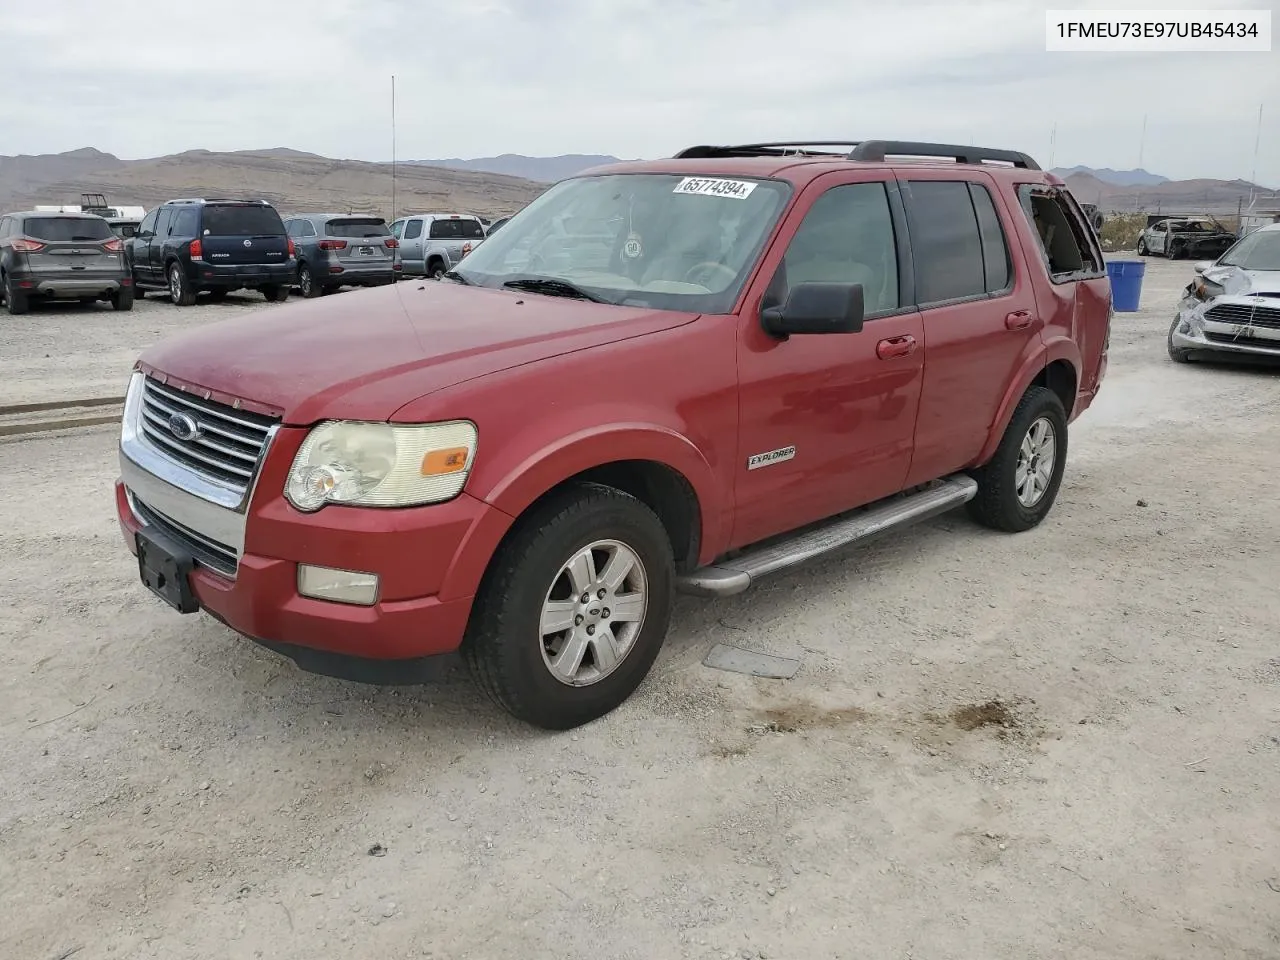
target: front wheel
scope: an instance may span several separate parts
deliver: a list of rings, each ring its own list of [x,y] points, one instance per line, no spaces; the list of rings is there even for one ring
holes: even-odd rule
[[[984,526],[1007,532],[1021,532],[1037,526],[1049,512],[1056,498],[1064,471],[1067,452],[1067,417],[1062,401],[1053,391],[1041,386],[1031,386],[1020,400],[992,459],[972,474],[978,485],[977,495],[968,504],[970,515]]]
[[[1140,237],[1138,241],[1136,251],[1138,255],[1144,257],[1148,255],[1149,251],[1144,237]]]
[[[594,484],[580,484],[565,489],[522,517],[491,563],[473,610],[462,652],[479,686],[500,706],[519,719],[545,729],[566,730],[601,717],[622,704],[642,682],[657,657],[668,628],[674,571],[671,545],[661,522],[649,507],[622,491]]]
[[[1173,335],[1180,322],[1176,317],[1170,328],[1167,339],[1167,348],[1170,359],[1177,363],[1187,364],[1191,362],[1191,351],[1187,349],[1177,347],[1174,342]]]

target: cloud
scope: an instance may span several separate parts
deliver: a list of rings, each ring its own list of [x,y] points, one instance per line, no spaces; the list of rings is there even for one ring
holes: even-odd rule
[[[1257,169],[1259,180],[1280,185],[1280,52],[1247,54],[1049,54],[1044,51],[1044,6],[1018,0],[959,4],[904,0],[893,5],[852,0],[483,0],[441,5],[402,0],[313,0],[300,7],[257,0],[222,0],[216,24],[200,5],[47,0],[38,5],[4,5],[0,13],[0,55],[9,75],[26,78],[21,97],[0,99],[0,153],[60,151],[90,144],[126,157],[154,156],[193,148],[240,149],[287,146],[331,156],[386,160],[391,155],[390,75],[396,75],[397,153],[402,158],[582,152],[661,157],[689,144],[801,137],[885,137],[976,142],[1027,150],[1046,163],[1147,167],[1171,177],[1250,175],[1258,104],[1268,102]],[[1199,1],[1197,8],[1237,8],[1246,0]],[[1057,3],[1058,7],[1107,8],[1107,3]],[[1168,6],[1128,0],[1127,7]]]

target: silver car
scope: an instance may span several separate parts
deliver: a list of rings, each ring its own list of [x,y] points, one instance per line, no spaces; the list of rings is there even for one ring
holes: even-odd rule
[[[400,218],[391,224],[391,231],[400,244],[400,252],[404,276],[423,276],[438,279],[454,267],[485,239],[485,228],[476,216],[461,214],[436,213],[412,215]]]
[[[297,269],[296,284],[302,297],[311,298],[329,293],[343,286],[377,286],[392,283],[400,274],[401,266],[397,255],[397,243],[383,218],[350,214],[303,214],[284,219],[286,229],[296,248]]]
[[[1280,223],[1256,231],[1240,240],[1215,261],[1202,261],[1194,265],[1196,277],[1186,290],[1168,335],[1168,352],[1173,361],[1185,363],[1197,356],[1243,356],[1280,361]]]

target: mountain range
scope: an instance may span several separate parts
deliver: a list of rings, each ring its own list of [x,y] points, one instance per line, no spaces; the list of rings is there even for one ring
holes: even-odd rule
[[[27,209],[38,204],[78,203],[81,193],[103,193],[111,204],[151,206],[168,199],[185,196],[248,196],[269,200],[283,212],[357,212],[392,217],[392,164],[330,158],[282,147],[272,149],[225,152],[194,150],[158,158],[125,160],[93,148],[35,156],[0,156],[0,211]],[[486,158],[406,161],[397,164],[394,181],[395,213],[439,211],[472,213],[492,217],[510,215],[538,195],[551,183],[598,165],[617,162],[614,156],[573,154],[545,158],[508,154]],[[1080,201],[1098,204],[1105,212],[1137,210],[1231,214],[1257,197],[1260,205],[1275,206],[1280,199],[1275,192],[1241,180],[1200,179],[1176,182],[1144,170],[1118,171],[1080,166],[1056,169]]]

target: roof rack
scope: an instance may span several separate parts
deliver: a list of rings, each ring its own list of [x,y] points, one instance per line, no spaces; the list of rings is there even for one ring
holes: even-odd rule
[[[693,146],[675,155],[678,159],[765,156],[843,156],[850,160],[866,162],[883,162],[888,156],[948,158],[958,163],[977,164],[988,162],[1006,163],[1022,169],[1041,170],[1040,166],[1027,154],[1016,151],[970,146],[923,142],[878,140],[861,141],[824,141],[763,143],[732,146]],[[825,149],[812,150],[816,148],[843,147],[851,148],[848,152]]]

